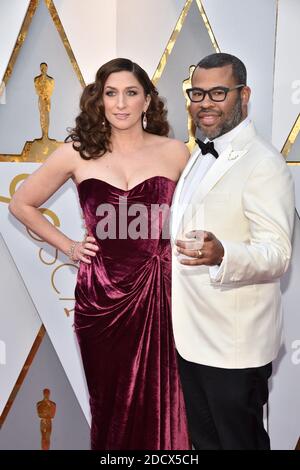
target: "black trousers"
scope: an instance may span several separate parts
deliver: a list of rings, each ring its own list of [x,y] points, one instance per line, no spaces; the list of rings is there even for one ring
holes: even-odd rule
[[[187,361],[178,354],[178,362],[185,400],[188,421],[191,439],[195,449],[218,450],[232,449],[237,450],[266,450],[270,449],[269,437],[263,426],[263,405],[268,401],[268,379],[272,372],[272,363],[257,368],[237,369],[226,369],[207,366]]]

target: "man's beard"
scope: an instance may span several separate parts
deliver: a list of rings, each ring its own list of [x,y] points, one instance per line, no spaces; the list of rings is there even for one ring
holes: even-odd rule
[[[237,100],[235,105],[231,112],[227,117],[226,121],[222,123],[217,127],[210,131],[208,130],[204,131],[199,125],[199,127],[203,134],[210,140],[212,140],[225,134],[233,129],[243,120],[242,109],[242,104],[240,96]]]

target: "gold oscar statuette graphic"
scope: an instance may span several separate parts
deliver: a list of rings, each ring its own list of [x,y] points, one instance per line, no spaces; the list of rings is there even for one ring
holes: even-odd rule
[[[183,93],[186,101],[186,105],[188,121],[187,125],[188,129],[188,135],[189,139],[186,143],[187,146],[191,154],[195,145],[195,137],[196,127],[191,117],[189,109],[190,101],[186,93],[187,88],[191,88],[191,80],[192,74],[195,68],[195,66],[193,65],[189,67],[189,77],[185,80],[183,82]]]
[[[51,105],[51,96],[53,92],[54,88],[54,79],[47,75],[48,66],[45,62],[40,64],[40,69],[42,73],[34,79],[35,88],[37,93],[39,97],[39,102],[40,120],[42,132],[42,139],[48,138],[49,124],[49,117]]]
[[[44,398],[37,403],[37,412],[40,419],[41,442],[41,446],[42,450],[50,450],[50,439],[52,428],[52,419],[54,418],[56,411],[56,403],[55,403],[49,399],[50,395],[50,390],[46,388],[43,391]]]
[[[50,115],[51,105],[51,97],[53,93],[55,84],[54,78],[53,78],[47,74],[48,68],[47,63],[43,62],[40,65],[41,74],[35,77],[34,78],[34,85],[36,93],[38,96],[38,107],[39,109],[42,137],[31,141],[27,141],[24,146],[21,154],[15,155],[0,155],[0,162],[42,162],[62,143],[54,139],[49,138],[48,134],[49,132]]]

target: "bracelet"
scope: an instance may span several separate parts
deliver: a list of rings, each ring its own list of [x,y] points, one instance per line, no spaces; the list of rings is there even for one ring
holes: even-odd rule
[[[75,247],[77,246],[78,242],[72,242],[71,246],[69,248],[66,253],[66,254],[69,258],[72,261],[76,262],[79,261],[74,259],[74,255]]]

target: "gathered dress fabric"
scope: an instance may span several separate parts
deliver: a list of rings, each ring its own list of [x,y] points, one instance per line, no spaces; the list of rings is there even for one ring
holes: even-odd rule
[[[94,236],[99,249],[95,257],[91,257],[91,265],[80,261],[75,292],[75,310],[74,325],[80,348],[89,392],[92,419],[91,434],[91,448],[95,450],[181,450],[190,449],[184,402],[178,370],[176,352],[173,337],[171,315],[171,253],[170,240],[164,234],[165,221],[157,207],[170,207],[176,182],[162,176],[154,176],[126,191],[99,179],[89,178],[76,185],[88,235]],[[108,238],[99,235],[99,228],[110,230]],[[139,229],[143,236],[135,236]]]

